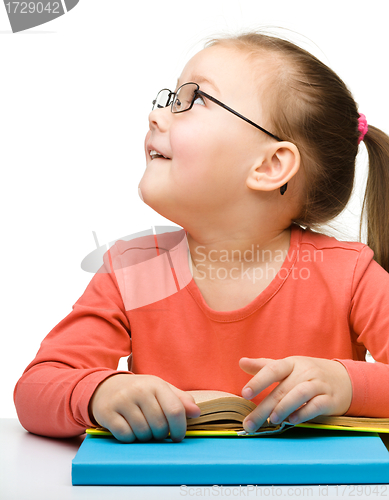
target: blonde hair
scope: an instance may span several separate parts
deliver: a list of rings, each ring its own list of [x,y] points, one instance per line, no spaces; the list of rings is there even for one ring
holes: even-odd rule
[[[268,83],[267,96],[270,131],[284,140],[294,143],[299,148],[304,185],[301,211],[293,222],[312,229],[331,220],[343,211],[352,193],[359,136],[358,125],[359,114],[356,103],[350,91],[336,73],[309,52],[286,40],[256,32],[210,39],[204,46],[224,45],[244,50],[252,58],[268,54],[278,61]],[[364,139],[369,158],[369,173],[361,217],[360,234],[362,226],[363,214],[367,215],[367,243],[374,251],[376,261],[389,272],[389,137],[379,129],[370,125]]]

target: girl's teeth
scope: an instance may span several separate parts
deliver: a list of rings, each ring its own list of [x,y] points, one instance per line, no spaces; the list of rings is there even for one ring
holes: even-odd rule
[[[163,158],[168,159],[162,155],[154,150],[151,150],[150,153],[150,155],[152,159],[159,158]]]

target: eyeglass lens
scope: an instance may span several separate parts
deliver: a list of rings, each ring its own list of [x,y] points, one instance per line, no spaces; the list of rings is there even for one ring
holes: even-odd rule
[[[172,108],[172,112],[181,112],[186,110],[190,108],[193,102],[194,98],[195,91],[197,90],[197,85],[188,83],[183,85],[179,88],[174,96],[173,104]],[[153,108],[151,109],[166,107],[171,103],[170,98],[172,93],[167,89],[163,89],[158,93],[157,97],[153,102]]]
[[[156,108],[163,108],[167,106],[169,102],[170,94],[171,96],[171,91],[167,89],[163,89],[158,93],[156,98],[153,102],[153,104],[152,111]]]

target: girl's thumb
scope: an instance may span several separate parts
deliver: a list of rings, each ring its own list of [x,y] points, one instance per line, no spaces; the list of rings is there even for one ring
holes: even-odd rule
[[[194,418],[200,416],[201,411],[199,407],[197,406],[193,397],[193,396],[186,392],[181,390],[176,387],[172,385],[170,385],[170,386],[172,390],[179,398],[183,404],[185,408],[187,417]]]

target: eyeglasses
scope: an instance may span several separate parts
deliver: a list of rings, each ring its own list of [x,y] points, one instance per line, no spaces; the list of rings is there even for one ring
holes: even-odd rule
[[[283,140],[281,139],[239,113],[208,94],[199,90],[199,85],[196,83],[190,82],[184,84],[178,88],[176,92],[172,92],[168,89],[164,89],[159,92],[155,100],[152,101],[153,109],[166,107],[170,105],[172,113],[179,113],[187,111],[191,109],[198,95],[203,96],[239,117],[259,129],[263,132],[280,142]]]
[[[199,95],[207,98],[216,104],[222,107],[247,122],[281,143],[282,139],[271,133],[262,127],[245,117],[239,113],[208,94],[202,91],[197,83],[191,82],[181,85],[176,92],[172,92],[168,89],[163,89],[158,93],[156,98],[152,103],[152,111],[156,108],[164,108],[171,105],[171,113],[181,113],[190,110]],[[287,187],[287,183],[280,188],[282,196],[285,192]]]

